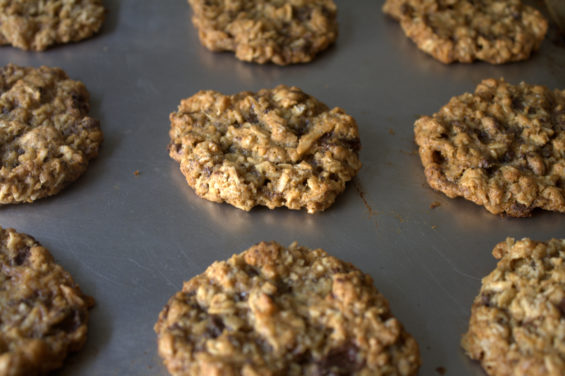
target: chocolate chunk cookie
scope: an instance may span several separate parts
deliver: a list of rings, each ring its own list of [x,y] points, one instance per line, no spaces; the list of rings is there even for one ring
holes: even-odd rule
[[[271,62],[281,65],[309,62],[313,57],[333,43],[337,37],[337,22],[336,17],[337,9],[333,0],[188,0],[193,10],[193,23],[198,29],[201,42],[204,46],[213,51],[234,51],[237,59],[259,63]]]
[[[546,34],[548,23],[539,11],[517,0],[387,0],[383,7],[383,11],[399,21],[406,35],[416,43],[420,49],[444,63],[461,62],[467,63],[477,60],[498,64],[527,59],[533,51],[537,50]]]
[[[229,260],[214,263],[204,272],[184,284],[182,291],[173,296],[160,314],[154,330],[158,333],[159,352],[172,375],[255,375],[270,376],[363,375],[400,376],[415,375],[420,365],[418,345],[391,313],[388,302],[376,289],[371,278],[350,264],[334,258],[321,249],[311,250],[293,243],[287,249],[274,242],[261,242],[240,254],[232,256]]]
[[[41,51],[54,44],[74,42],[90,37],[99,30],[104,19],[105,11],[100,0],[76,0],[72,1],[64,0],[1,0],[0,5],[0,44],[9,44],[25,50]]]
[[[61,69],[44,67],[32,68],[10,65],[0,68],[0,204],[30,202],[37,199],[55,194],[75,180],[86,170],[89,160],[96,156],[103,137],[97,120],[87,116],[89,109],[89,94],[81,82],[70,80]]]
[[[462,339],[462,345],[470,357],[479,361],[488,374],[492,376],[561,376],[565,374],[565,240],[553,239],[546,243],[533,241],[526,238],[519,241],[510,238],[494,247],[493,255],[500,260],[495,270],[482,280],[482,285],[479,295],[475,298],[472,308],[469,329]]]
[[[551,91],[545,87],[526,84],[510,85],[503,80],[486,79],[477,86],[474,94],[467,93],[453,98],[432,117],[424,116],[415,122],[415,136],[427,180],[431,187],[444,193],[451,198],[461,196],[483,206],[493,214],[505,214],[516,217],[528,216],[534,208],[540,208],[552,211],[565,212],[565,91]]]
[[[68,273],[54,262],[49,252],[30,236],[18,233],[11,229],[0,229],[0,376],[18,376],[41,375],[61,366],[68,352],[80,350],[86,339],[87,331],[88,310],[93,304],[92,298],[84,295]]]
[[[310,214],[328,208],[345,188],[346,182],[353,178],[361,166],[358,156],[360,144],[356,122],[340,108],[329,110],[327,106],[295,87],[281,86],[271,90],[264,89],[256,93],[244,92],[229,96],[213,91],[202,91],[181,102],[177,112],[170,114],[171,123],[169,152],[172,158],[178,161],[189,185],[203,198],[217,202],[225,202],[244,210],[249,210],[256,205],[263,205],[272,208],[286,206],[292,209],[306,208]]]

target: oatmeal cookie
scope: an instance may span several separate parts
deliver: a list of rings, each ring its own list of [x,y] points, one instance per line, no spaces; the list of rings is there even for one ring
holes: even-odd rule
[[[517,0],[387,0],[383,7],[384,12],[399,21],[406,35],[416,43],[419,48],[443,63],[461,62],[468,63],[477,59],[494,64],[499,64],[527,59],[533,51],[538,49],[547,31],[548,23],[539,11]]]
[[[311,250],[293,243],[287,249],[274,242],[262,242],[226,261],[215,262],[204,272],[184,284],[182,291],[173,296],[160,314],[154,330],[158,333],[159,351],[170,373],[176,376],[185,375],[250,375],[275,376],[356,375],[404,376],[416,374],[420,364],[418,345],[391,313],[388,302],[376,289],[371,278],[350,264],[334,258],[321,249]]]
[[[337,37],[337,22],[336,18],[337,8],[332,0],[188,0],[193,10],[193,23],[198,29],[201,42],[204,46],[213,51],[234,51],[237,59],[259,63],[271,62],[280,65],[309,62],[313,57],[333,43]]]
[[[287,87],[282,85],[270,90],[263,89],[256,93],[244,92],[229,96],[213,91],[202,91],[182,101],[177,111],[170,115],[171,124],[169,152],[171,157],[178,161],[189,185],[203,198],[217,202],[225,202],[244,210],[249,210],[256,205],[262,205],[272,208],[283,206],[293,209],[306,208],[310,214],[328,208],[345,188],[346,182],[352,179],[361,166],[358,156],[360,145],[356,121],[339,108],[329,110],[327,106],[295,87]]]
[[[49,252],[30,236],[18,233],[11,229],[0,229],[0,376],[24,376],[44,374],[62,365],[64,359],[69,352],[79,350],[86,340],[87,330],[88,310],[93,304],[92,298],[84,295],[68,273],[54,262]]]
[[[61,69],[48,67],[32,68],[10,65],[0,68],[0,204],[30,202],[37,199],[55,194],[80,176],[86,169],[89,161],[98,154],[98,149],[103,137],[97,120],[87,116],[89,109],[89,94],[81,82],[70,80]]]
[[[52,45],[78,41],[90,37],[99,30],[104,19],[105,13],[101,0],[0,0],[0,44],[9,44],[25,50],[41,51]]]
[[[451,99],[449,103],[431,117],[423,116],[415,122],[415,136],[427,180],[431,187],[444,193],[451,198],[461,196],[483,206],[493,214],[505,214],[516,217],[530,216],[533,209],[538,208],[552,211],[565,212],[565,91],[551,91],[545,87],[526,84],[510,85],[503,80],[486,79],[477,86],[474,94],[467,93]]]
[[[468,332],[462,337],[462,345],[470,357],[479,361],[488,374],[492,376],[561,376],[565,374],[565,240],[553,239],[546,243],[533,241],[526,238],[519,241],[509,238],[504,242],[499,243],[493,250],[493,255],[500,260],[495,270],[482,280],[482,285],[479,295],[475,298],[472,308]]]

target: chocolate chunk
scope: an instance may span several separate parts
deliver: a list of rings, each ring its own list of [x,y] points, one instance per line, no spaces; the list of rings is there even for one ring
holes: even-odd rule
[[[333,349],[322,359],[319,362],[317,368],[317,375],[322,376],[347,376],[358,370],[362,367],[362,363],[358,361],[357,357],[358,353],[358,349],[354,344],[348,343],[350,344],[345,344],[341,347]]]
[[[564,317],[565,319],[565,298],[563,298],[557,306],[558,309],[563,319]]]
[[[25,247],[21,249],[20,249],[14,259],[14,264],[18,266],[20,266],[27,260],[30,255],[30,249],[29,247]]]
[[[207,325],[205,335],[209,337],[214,339],[218,337],[222,334],[225,327],[225,326],[220,316],[212,315]]]
[[[70,312],[59,322],[52,327],[52,331],[55,332],[62,331],[66,333],[71,333],[75,331],[84,323],[84,319],[82,316],[80,311],[76,310]]]

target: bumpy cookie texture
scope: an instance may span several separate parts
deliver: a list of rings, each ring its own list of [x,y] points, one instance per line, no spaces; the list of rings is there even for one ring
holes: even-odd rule
[[[462,345],[470,357],[479,361],[488,374],[492,376],[561,376],[565,374],[565,240],[553,239],[547,242],[537,242],[526,238],[519,241],[509,238],[494,248],[493,255],[500,260],[495,270],[483,279],[479,295],[475,298],[472,308],[469,329],[462,339]]]
[[[358,156],[360,145],[356,121],[339,108],[329,110],[327,106],[295,87],[287,87],[281,85],[272,90],[261,90],[256,93],[244,92],[229,96],[213,91],[202,91],[182,101],[177,111],[170,116],[171,123],[169,152],[172,158],[180,162],[181,169],[189,184],[200,197],[217,202],[226,202],[244,210],[249,210],[256,205],[263,205],[272,208],[286,206],[292,209],[306,208],[309,213],[325,210],[345,188],[346,182],[352,179],[361,166]]]
[[[89,94],[81,82],[70,80],[61,69],[47,67],[31,68],[8,65],[0,69],[0,204],[30,202],[40,198],[55,194],[77,178],[86,170],[89,160],[96,156],[103,137],[97,120],[87,116],[89,109]]]
[[[30,236],[18,233],[11,229],[0,229],[0,376],[41,375],[61,366],[68,353],[79,350],[85,342],[87,331],[88,310],[93,304],[92,298],[84,295],[68,273],[54,262],[49,252]]]
[[[159,351],[170,373],[177,376],[183,375],[308,376],[331,375],[415,375],[420,365],[419,350],[416,342],[391,314],[387,300],[375,289],[371,278],[354,267],[331,256],[321,249],[311,250],[293,243],[288,249],[274,242],[262,242],[226,261],[215,262],[204,272],[184,284],[182,291],[173,296],[161,313],[155,327],[158,337]]]
[[[552,211],[565,212],[565,91],[551,91],[545,87],[526,84],[510,85],[503,80],[487,79],[478,85],[474,94],[467,93],[451,99],[449,103],[431,117],[425,115],[415,122],[415,136],[427,180],[431,187],[444,193],[451,198],[461,196],[483,206],[492,213],[520,217],[529,216],[534,208],[539,208]]]
[[[25,50],[41,51],[52,45],[78,41],[90,37],[99,30],[104,19],[105,11],[100,0],[0,0],[0,44],[9,44]]]
[[[523,4],[519,0],[387,0],[383,7],[383,11],[399,21],[406,35],[416,43],[419,48],[443,63],[461,62],[468,63],[477,59],[494,64],[499,64],[527,59],[533,51],[538,49],[546,33],[548,24],[540,12],[529,6]]]
[[[337,8],[332,0],[188,0],[194,12],[193,23],[198,29],[201,42],[204,46],[213,51],[234,51],[237,59],[259,63],[271,62],[281,65],[309,62],[313,57],[333,43],[337,37],[337,22],[336,18]]]

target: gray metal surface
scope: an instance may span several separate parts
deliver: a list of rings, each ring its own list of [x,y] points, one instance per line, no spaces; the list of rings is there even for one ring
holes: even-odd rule
[[[539,212],[529,219],[500,218],[463,199],[451,200],[427,187],[413,140],[413,123],[418,114],[433,114],[453,96],[472,90],[482,78],[502,76],[514,84],[522,80],[565,89],[565,44],[550,36],[530,61],[507,65],[442,65],[418,50],[403,34],[398,24],[381,15],[381,2],[338,0],[340,33],[337,44],[310,64],[286,67],[253,65],[237,61],[232,54],[212,53],[201,47],[190,21],[190,9],[184,0],[105,0],[109,15],[100,35],[87,41],[36,53],[1,46],[0,64],[61,66],[73,78],[83,81],[91,93],[92,115],[100,119],[105,136],[101,153],[81,179],[57,196],[28,205],[7,206],[0,209],[0,224],[37,237],[98,303],[91,313],[90,336],[83,350],[70,358],[58,375],[167,375],[156,352],[156,340],[152,327],[168,298],[182,287],[182,282],[203,271],[214,260],[226,258],[261,240],[276,240],[286,245],[295,240],[309,247],[322,247],[331,254],[354,263],[374,278],[376,285],[390,301],[393,310],[420,344],[423,363],[420,375],[438,375],[442,366],[447,375],[484,375],[479,366],[466,358],[459,346],[459,338],[466,328],[471,303],[479,288],[481,278],[496,265],[490,253],[493,245],[509,236],[541,239],[565,236],[564,215]],[[331,106],[340,106],[357,119],[362,139],[361,159],[364,165],[355,181],[328,211],[315,215],[289,210],[253,209],[250,213],[199,199],[187,185],[176,163],[167,156],[169,113],[185,98],[202,89],[214,89],[227,93],[273,87],[280,83],[296,85]],[[429,209],[434,200],[442,206]]]

